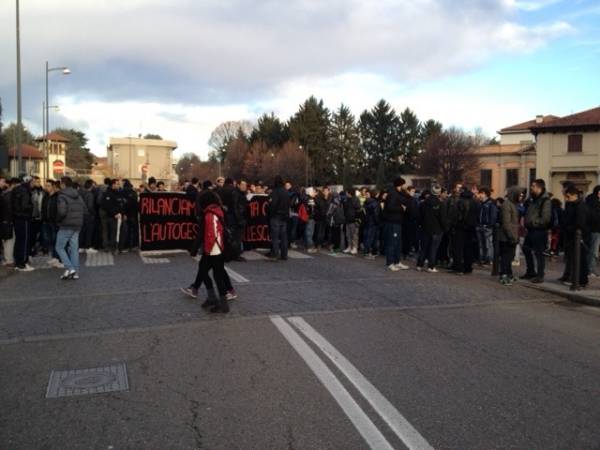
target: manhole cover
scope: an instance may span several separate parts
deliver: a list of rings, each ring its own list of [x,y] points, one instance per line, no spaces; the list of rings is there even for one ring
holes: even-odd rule
[[[49,382],[46,394],[46,398],[53,398],[67,396],[81,395],[120,391],[124,391],[129,389],[125,362],[114,365],[95,368],[58,371],[52,371]]]

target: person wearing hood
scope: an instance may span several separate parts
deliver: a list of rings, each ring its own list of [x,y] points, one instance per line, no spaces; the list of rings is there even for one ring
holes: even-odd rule
[[[545,257],[544,253],[547,247],[548,233],[551,223],[551,202],[546,190],[545,181],[541,179],[535,179],[531,185],[531,196],[527,203],[527,210],[525,216],[525,225],[527,232],[523,246],[523,250],[526,260],[526,273],[519,278],[524,279],[528,279],[534,283],[541,283],[544,281],[545,269]]]
[[[508,189],[506,200],[502,203],[500,211],[500,227],[498,231],[498,236],[500,255],[500,280],[501,284],[508,286],[512,285],[515,280],[512,270],[512,263],[515,257],[516,247],[519,240],[519,216],[518,207],[520,195],[525,189],[518,187],[512,187]]]
[[[592,194],[588,195],[586,199],[586,203],[588,207],[588,211],[590,218],[590,230],[588,240],[586,244],[588,248],[586,265],[587,264],[589,276],[594,277],[599,277],[595,270],[598,257],[598,249],[600,245],[600,184],[594,187]]]
[[[31,226],[33,211],[33,205],[31,193],[34,184],[31,176],[24,176],[21,183],[14,188],[11,193],[11,207],[14,226],[15,242],[14,251],[15,269],[18,271],[33,271],[34,269],[29,263],[30,242],[31,232]]]
[[[84,217],[87,213],[87,209],[84,202],[79,193],[73,186],[72,178],[64,177],[61,180],[61,190],[58,195],[56,220],[59,227],[56,239],[56,250],[66,270],[60,279],[67,280],[77,280],[79,277],[78,273],[79,269],[79,234],[84,222]],[[68,253],[66,248],[68,245]]]
[[[474,194],[467,187],[463,187],[459,197],[455,204],[454,211],[455,224],[454,228],[453,245],[453,250],[454,260],[451,272],[461,275],[472,273],[472,268],[474,256],[474,244],[476,241],[476,228],[479,216],[479,210],[478,205],[474,198]]]
[[[439,197],[442,191],[441,186],[433,185],[430,195],[425,198],[419,206],[419,223],[421,227],[421,242],[419,254],[417,262],[417,270],[420,271],[424,269],[425,260],[429,261],[427,271],[431,273],[437,273],[436,265],[438,248],[442,238],[444,230],[444,221],[442,203]]]

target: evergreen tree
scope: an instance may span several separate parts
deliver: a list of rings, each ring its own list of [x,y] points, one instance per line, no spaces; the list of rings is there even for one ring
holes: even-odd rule
[[[408,108],[407,108],[400,114],[400,139],[401,155],[403,159],[403,172],[412,173],[416,168],[419,154],[422,149],[422,130],[421,132],[422,127],[415,113]]]
[[[5,144],[10,148],[16,146],[17,128],[17,123],[11,123],[3,129],[2,132]],[[22,144],[33,145],[35,142],[35,138],[31,132],[23,125],[21,125],[21,139]]]
[[[330,130],[330,150],[329,157],[330,163],[328,176],[345,186],[354,181],[362,161],[362,156],[360,152],[360,141],[356,121],[350,110],[351,109],[343,104],[332,115]]]
[[[400,149],[400,132],[401,122],[395,111],[383,98],[375,106],[372,110],[363,112],[360,117],[359,124],[359,131],[366,169],[364,173],[365,182],[377,178],[377,171],[383,171],[383,178],[389,180],[400,171],[400,159],[402,155]]]
[[[249,139],[251,144],[261,141],[269,148],[281,148],[289,139],[289,130],[288,126],[280,121],[281,120],[272,113],[270,115],[264,114],[259,118],[256,126],[252,132]]]
[[[313,95],[301,105],[299,109],[289,121],[290,138],[295,142],[299,143],[308,153],[312,169],[312,177],[309,177],[309,184],[321,184],[326,181],[330,165],[329,144],[328,140],[330,123],[330,112],[324,105],[323,100],[317,100]]]

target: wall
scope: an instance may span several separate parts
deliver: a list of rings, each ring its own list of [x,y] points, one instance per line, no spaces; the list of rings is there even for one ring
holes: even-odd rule
[[[520,145],[526,143],[534,143],[535,139],[533,134],[529,132],[524,132],[522,133],[504,133],[500,135],[500,141],[501,145]]]

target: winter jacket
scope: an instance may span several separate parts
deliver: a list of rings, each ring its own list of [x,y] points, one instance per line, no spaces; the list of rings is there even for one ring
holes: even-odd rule
[[[138,194],[134,189],[130,187],[125,187],[120,193],[121,200],[121,204],[123,209],[123,213],[129,218],[136,218],[139,210],[138,205]]]
[[[356,223],[359,219],[359,215],[361,208],[359,199],[355,196],[348,196],[346,200],[343,205],[344,209],[345,223],[348,224]]]
[[[544,230],[549,229],[551,222],[551,201],[547,193],[545,192],[536,198],[529,198],[527,209],[525,216],[525,226],[527,229]]]
[[[71,187],[67,187],[58,193],[57,206],[57,223],[61,229],[71,229],[80,230],[83,224],[84,216],[87,212],[85,204],[78,191]]]
[[[590,232],[595,233],[600,233],[600,200],[598,196],[598,192],[600,192],[600,186],[596,186],[593,191],[593,193],[587,196],[585,202],[588,207],[588,211],[590,222]]]
[[[227,184],[217,190],[217,193],[221,199],[222,205],[223,203],[224,210],[226,217],[228,212],[233,212],[233,195],[235,188],[231,185]]]
[[[58,196],[58,192],[48,195],[45,200],[43,204],[43,222],[46,223],[56,225],[57,219],[57,210]]]
[[[28,183],[24,183],[13,188],[11,197],[12,201],[12,211],[14,219],[32,219],[33,205],[31,197],[31,189]]]
[[[419,205],[419,222],[424,233],[428,235],[440,234],[444,232],[444,219],[443,214],[445,209],[438,196],[431,195]]]
[[[479,206],[475,200],[472,192],[464,189],[455,205],[456,212],[455,213],[456,217],[455,228],[460,230],[469,231],[474,231],[477,225],[479,214]]]
[[[385,222],[389,223],[398,224],[402,224],[404,220],[405,211],[408,206],[406,197],[395,189],[394,189],[389,192],[385,202],[383,213],[383,218]]]
[[[89,217],[94,217],[96,210],[96,198],[94,194],[91,190],[81,189],[80,188],[79,192],[82,199],[86,207],[86,215]]]
[[[379,225],[381,220],[381,210],[380,205],[378,200],[374,198],[369,198],[364,202],[365,220],[365,227],[375,226]]]
[[[520,193],[523,189],[516,187],[509,188],[506,200],[503,202],[500,213],[500,223],[501,225],[498,231],[498,241],[513,244],[517,244],[519,237],[519,222],[518,201]]]
[[[488,227],[492,227],[496,225],[498,221],[498,211],[496,206],[493,200],[488,198],[487,200],[480,204],[480,208],[478,224],[479,226]]]
[[[333,198],[328,210],[327,217],[327,222],[329,226],[341,226],[345,224],[345,220],[344,207],[341,200],[340,196],[335,195]]]
[[[0,193],[0,222],[9,223],[13,223],[12,206],[12,190],[7,190]]]
[[[416,223],[419,219],[419,203],[417,199],[411,196],[406,191],[401,191],[400,193],[404,200],[407,207],[404,214],[404,223],[411,223],[409,222]]]
[[[235,220],[236,226],[241,227],[245,227],[247,223],[248,209],[248,202],[246,194],[238,189],[235,189],[232,196],[233,200],[233,213]]]
[[[317,209],[317,205],[316,198],[314,197],[306,196],[303,200],[302,204],[303,204],[308,216],[309,220],[315,220],[315,214]]]
[[[326,220],[327,212],[328,212],[332,197],[325,198],[323,194],[319,194],[315,199],[315,221],[322,222]]]
[[[563,216],[562,233],[565,240],[565,246],[568,246],[567,242],[572,243],[575,238],[575,234],[578,229],[582,231],[582,237],[586,237],[590,231],[590,218],[589,209],[585,202],[579,200],[575,202],[566,202],[565,207],[565,212]]]
[[[105,190],[101,197],[100,206],[105,212],[108,217],[113,217],[120,213],[124,213],[121,209],[120,193],[117,191],[109,187],[109,188]]]
[[[281,220],[288,220],[290,211],[290,198],[287,191],[282,187],[277,187],[270,193],[270,218],[275,218]]]

